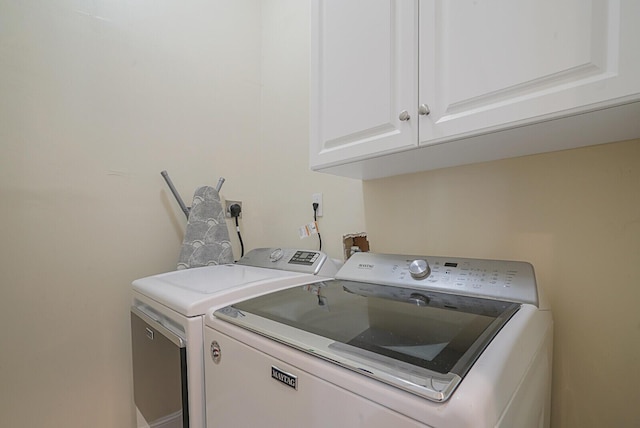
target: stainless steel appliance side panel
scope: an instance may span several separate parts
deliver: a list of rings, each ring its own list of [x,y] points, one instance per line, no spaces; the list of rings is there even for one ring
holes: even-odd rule
[[[138,409],[150,426],[155,424],[172,422],[183,428],[189,428],[186,350],[186,341],[137,308],[132,306],[131,315],[132,351],[134,386],[134,400]]]

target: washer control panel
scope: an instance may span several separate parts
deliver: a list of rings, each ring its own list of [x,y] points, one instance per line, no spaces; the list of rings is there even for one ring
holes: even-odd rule
[[[366,282],[417,289],[426,289],[448,293],[538,305],[538,294],[533,267],[527,262],[460,258],[456,257],[436,257],[363,253],[354,253],[336,275],[337,279]]]

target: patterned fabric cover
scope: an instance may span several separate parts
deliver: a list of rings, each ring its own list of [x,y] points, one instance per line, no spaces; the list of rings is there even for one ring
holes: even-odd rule
[[[218,192],[213,187],[202,186],[195,191],[177,267],[178,270],[196,267],[233,263],[233,254],[224,212]]]

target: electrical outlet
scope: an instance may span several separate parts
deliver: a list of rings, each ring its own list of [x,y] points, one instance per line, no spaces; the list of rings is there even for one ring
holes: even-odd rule
[[[225,217],[228,218],[232,218],[230,208],[232,205],[236,204],[240,205],[241,209],[239,216],[239,218],[242,218],[242,203],[243,202],[239,201],[226,200],[225,203]]]
[[[318,203],[318,207],[316,211],[316,216],[318,217],[322,217],[323,215],[323,194],[321,193],[316,193],[312,194],[312,203]]]

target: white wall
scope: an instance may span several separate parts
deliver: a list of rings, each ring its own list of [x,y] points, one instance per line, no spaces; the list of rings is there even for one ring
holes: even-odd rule
[[[226,177],[222,196],[243,201],[243,235],[247,248],[266,245],[317,247],[317,239],[298,240],[297,227],[312,219],[311,192],[325,193],[325,215],[321,221],[326,250],[334,257],[340,257],[340,234],[364,229],[361,183],[312,173],[307,169],[307,38],[308,14],[306,2],[261,0],[207,1],[90,0],[20,1],[0,0],[0,291],[0,413],[3,426],[133,427],[129,323],[130,282],[135,278],[174,269],[186,221],[158,173],[166,168],[188,205],[196,185],[215,185],[220,175]]]

